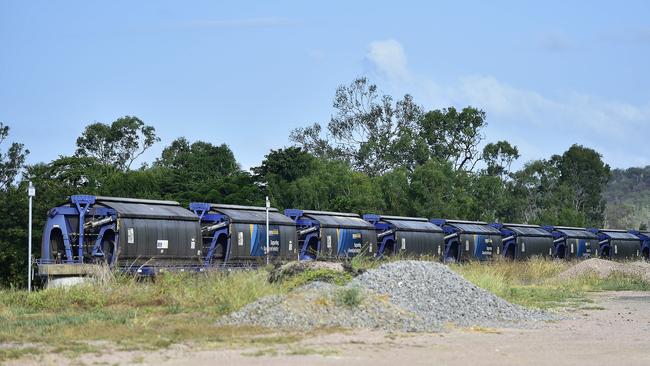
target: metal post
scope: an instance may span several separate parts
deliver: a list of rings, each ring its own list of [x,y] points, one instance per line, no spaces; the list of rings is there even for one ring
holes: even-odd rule
[[[266,210],[266,262],[267,266],[269,263],[270,251],[269,253],[270,248],[269,243],[269,229],[270,231],[269,224],[269,214],[270,202],[268,196],[266,196],[266,202],[265,206]]]
[[[32,200],[35,195],[35,189],[30,180],[28,190],[29,203],[28,236],[28,291],[31,292],[32,286]]]

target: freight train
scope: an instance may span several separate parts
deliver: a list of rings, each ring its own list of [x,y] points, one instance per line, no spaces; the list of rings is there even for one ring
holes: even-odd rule
[[[103,264],[124,271],[147,275],[163,271],[202,271],[213,267],[254,266],[268,261],[275,262],[293,260],[346,260],[358,255],[381,257],[397,255],[432,258],[444,261],[486,260],[499,256],[514,260],[521,260],[537,256],[562,259],[597,257],[609,259],[648,259],[650,255],[650,232],[611,230],[606,229],[547,226],[391,216],[375,214],[360,215],[349,213],[288,209],[282,213],[277,209],[271,208],[259,207],[193,202],[185,209],[178,202],[84,195],[73,195],[64,203],[50,210],[43,231],[40,258],[37,262],[39,274],[44,277],[66,276],[83,273],[92,265]]]

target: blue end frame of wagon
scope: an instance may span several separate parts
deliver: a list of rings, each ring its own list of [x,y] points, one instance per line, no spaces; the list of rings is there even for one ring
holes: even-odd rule
[[[229,221],[228,217],[222,214],[215,214],[209,213],[212,206],[210,203],[196,202],[191,202],[189,208],[198,216],[200,224],[203,228],[203,224],[215,224],[224,223],[224,227],[219,228],[213,231],[209,248],[204,258],[204,266],[213,266],[212,259],[218,242],[220,237],[225,236],[226,240],[226,246],[223,264],[225,265],[229,260],[231,248],[231,243],[229,229]]]
[[[93,207],[96,201],[96,197],[92,195],[72,195],[69,200],[75,207],[63,206],[55,207],[49,211],[43,239],[46,243],[50,241],[53,230],[57,229],[61,231],[66,258],[65,263],[84,263],[84,257],[85,217],[90,216],[100,219],[110,218],[106,225],[102,226],[95,242],[91,253],[93,257],[104,257],[102,242],[107,232],[111,231],[116,234],[116,227],[115,222],[117,218],[117,212],[113,209],[105,207]],[[74,259],[71,236],[77,236],[77,260]],[[69,217],[78,217],[79,223],[78,232],[73,228],[69,221]],[[45,245],[42,257],[51,258],[50,245]],[[117,249],[119,244],[119,237],[115,235],[114,253],[117,253]],[[112,265],[116,259],[115,254],[108,265]]]
[[[650,233],[638,231],[639,230],[630,230],[628,232],[638,237],[641,241],[641,257],[646,260],[650,260]]]
[[[431,219],[430,222],[442,228],[445,235],[444,240],[444,248],[443,261],[446,262],[452,259],[455,261],[460,261],[460,249],[456,256],[451,255],[451,250],[454,243],[460,246],[460,242],[457,239],[460,230],[450,225],[447,225],[447,219]]]
[[[375,256],[380,257],[384,255],[386,248],[388,242],[393,241],[393,243],[396,243],[396,233],[393,229],[391,225],[385,222],[381,222],[381,216],[376,214],[364,214],[363,219],[374,225],[377,235],[378,240],[381,239],[381,241],[378,245],[377,251],[375,252]],[[396,247],[393,245],[393,252],[396,252]]]
[[[292,219],[296,224],[296,228],[298,235],[298,240],[301,240],[301,236],[304,236],[303,243],[299,255],[300,260],[316,260],[321,249],[320,230],[320,222],[307,218],[303,218],[304,212],[299,209],[285,209],[284,215]],[[316,240],[315,256],[310,256],[308,252],[309,244],[312,239]]]
[[[502,236],[501,254],[502,256],[506,257],[509,252],[512,247],[512,254],[517,253],[517,238],[518,236],[516,232],[506,227],[501,223],[491,223],[489,225],[499,230]],[[514,260],[514,254],[513,257]]]

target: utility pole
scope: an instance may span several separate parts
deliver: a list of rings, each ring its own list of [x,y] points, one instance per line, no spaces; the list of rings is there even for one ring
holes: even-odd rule
[[[28,291],[31,292],[32,288],[32,200],[36,193],[35,188],[30,180],[28,190],[29,203],[28,236]]]
[[[269,225],[269,214],[270,202],[268,196],[266,196],[265,206],[266,210],[266,259],[266,263],[268,266],[270,259],[270,255],[269,230],[270,230]]]

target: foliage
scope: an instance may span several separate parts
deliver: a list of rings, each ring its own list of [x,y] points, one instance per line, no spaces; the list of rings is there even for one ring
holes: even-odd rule
[[[6,153],[3,153],[0,149],[0,191],[8,189],[10,185],[14,183],[15,179],[22,168],[29,151],[24,149],[24,145],[13,141],[8,148]],[[9,135],[10,127],[1,122],[0,121],[0,148]]]
[[[488,143],[484,148],[482,158],[486,164],[486,173],[489,175],[497,176],[505,178],[510,174],[510,170],[512,163],[520,157],[518,149],[516,146],[512,146],[508,141],[499,141],[496,143]]]
[[[479,146],[484,138],[481,132],[482,128],[487,127],[485,112],[471,107],[464,108],[459,112],[453,106],[445,109],[427,112],[421,122],[421,133],[427,144],[431,158],[444,161],[450,161],[455,170],[473,170],[480,159]]]
[[[351,273],[322,268],[320,269],[309,269],[299,273],[297,275],[282,279],[282,285],[288,289],[293,289],[314,281],[326,282],[338,285],[344,285],[352,279]]]
[[[572,145],[560,158],[554,157],[558,162],[557,166],[560,172],[560,177],[559,182],[568,187],[571,191],[570,199],[573,207],[576,211],[584,213],[588,224],[602,224],[605,202],[602,195],[607,183],[610,178],[610,167],[602,161],[602,156],[595,150],[578,145]]]
[[[343,287],[345,288],[338,289],[335,295],[335,301],[338,306],[344,306],[352,308],[357,307],[362,304],[363,298],[363,294],[360,288],[356,287]]]
[[[388,95],[379,95],[377,86],[371,83],[365,78],[358,78],[348,86],[341,86],[336,90],[333,106],[336,111],[327,126],[328,138],[320,138],[321,126],[317,124],[307,128],[294,130],[291,135],[292,140],[319,157],[340,158],[351,163],[354,168],[372,176],[378,175],[400,166],[412,167],[416,162],[417,140],[413,139],[410,131],[415,129],[422,114],[421,108],[414,103],[412,97],[408,95],[396,102]]]
[[[232,273],[168,274],[158,277],[156,281],[139,281],[117,274],[104,283],[91,283],[68,288],[48,289],[29,293],[17,290],[0,290],[0,342],[4,344],[11,343],[33,343],[62,350],[74,351],[76,343],[99,340],[115,342],[122,349],[155,349],[186,341],[228,343],[249,342],[249,335],[261,335],[256,342],[278,342],[257,329],[234,329],[227,327],[205,326],[213,323],[221,316],[232,312],[261,297],[286,292],[282,286],[268,283],[265,271],[241,271]]]
[[[612,170],[612,177],[604,193],[604,196],[607,202],[607,207],[605,213],[605,219],[608,227],[621,229],[638,228],[641,230],[647,230],[650,223],[650,166],[643,168],[631,168],[624,170],[618,169]]]
[[[650,283],[637,276],[629,274],[623,274],[616,272],[605,278],[599,278],[592,274],[587,273],[571,280],[558,279],[557,275],[570,267],[571,262],[534,258],[527,261],[513,261],[499,260],[488,263],[474,262],[452,265],[452,269],[460,274],[471,282],[511,302],[529,307],[540,308],[551,308],[571,306],[577,307],[589,302],[586,292],[599,291],[618,291],[627,290],[646,291],[650,290]]]
[[[97,122],[87,126],[80,137],[76,140],[77,146],[76,156],[93,157],[101,163],[105,165],[111,165],[120,170],[129,170],[134,161],[156,142],[161,140],[156,136],[154,127],[147,125],[137,117],[126,116],[118,119],[109,125]]]

